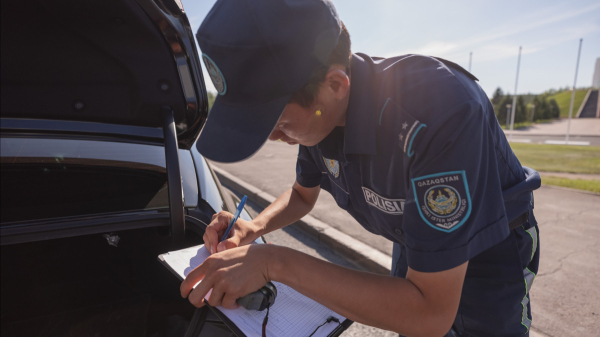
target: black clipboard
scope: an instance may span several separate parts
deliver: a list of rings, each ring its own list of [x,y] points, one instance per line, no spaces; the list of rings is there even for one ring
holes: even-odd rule
[[[206,306],[238,337],[247,337],[230,319],[217,308],[210,306],[207,302]],[[346,319],[340,324],[326,337],[337,337],[341,335],[346,329],[354,323],[354,321]],[[158,260],[173,274],[181,281],[184,279],[174,270],[171,267],[165,260],[162,254],[158,256]]]

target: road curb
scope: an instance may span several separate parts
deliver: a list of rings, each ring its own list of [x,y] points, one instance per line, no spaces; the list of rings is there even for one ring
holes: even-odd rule
[[[309,215],[307,215],[292,225],[319,242],[329,247],[337,253],[364,270],[380,274],[389,275],[392,262],[392,258],[385,254]],[[228,172],[213,165],[212,168],[223,184],[227,185],[240,193],[247,195],[249,199],[256,203],[262,207],[266,207],[272,203],[276,198],[268,193],[234,176]]]
[[[574,188],[570,188],[559,186],[546,184],[542,182],[542,186],[549,188],[561,190],[571,192],[586,194],[594,196],[600,196],[600,193],[596,193],[591,191],[575,189]]]

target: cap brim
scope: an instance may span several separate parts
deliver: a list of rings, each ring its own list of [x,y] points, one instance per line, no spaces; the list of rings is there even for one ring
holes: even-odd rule
[[[259,150],[266,141],[273,130],[291,96],[287,96],[265,103],[248,107],[234,107],[222,104],[220,98],[216,99],[203,129],[196,144],[198,151],[205,157],[213,161],[231,163],[243,160],[251,156]]]

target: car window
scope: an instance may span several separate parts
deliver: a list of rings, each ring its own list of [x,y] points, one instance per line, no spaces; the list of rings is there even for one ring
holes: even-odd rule
[[[25,221],[93,214],[169,208],[164,148],[160,146],[133,143],[70,139],[3,137],[0,139],[1,193],[1,222]],[[180,150],[179,154],[186,207],[196,207],[198,200],[198,186],[193,161],[188,150]]]

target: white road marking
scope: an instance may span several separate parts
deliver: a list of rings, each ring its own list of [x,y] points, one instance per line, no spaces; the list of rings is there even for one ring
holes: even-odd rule
[[[547,140],[543,143],[547,144],[558,145],[572,145],[589,146],[591,142],[587,141],[570,141],[566,142],[566,141]]]

